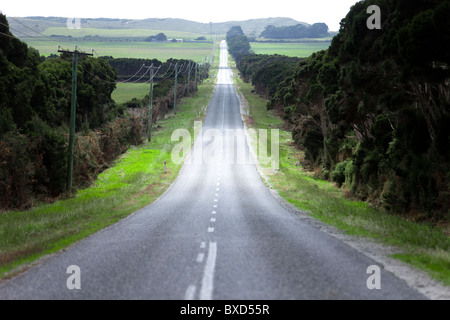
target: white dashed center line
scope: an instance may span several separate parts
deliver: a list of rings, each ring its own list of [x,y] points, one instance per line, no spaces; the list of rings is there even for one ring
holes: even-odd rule
[[[214,242],[210,242],[209,247],[208,255],[205,267],[200,290],[199,299],[202,300],[212,300],[213,294],[213,284],[215,268],[217,251],[217,244]]]
[[[204,253],[199,253],[196,260],[198,263],[202,263],[205,255]]]

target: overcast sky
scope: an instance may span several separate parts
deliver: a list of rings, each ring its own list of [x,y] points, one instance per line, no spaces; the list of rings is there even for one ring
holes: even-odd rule
[[[224,1],[202,0],[150,0],[145,1],[131,0],[124,1],[104,0],[91,0],[59,1],[41,0],[4,0],[0,5],[0,10],[8,16],[16,17],[35,16],[49,16],[87,18],[113,18],[134,19],[157,18],[179,18],[201,22],[211,22],[238,21],[257,18],[280,17],[288,17],[303,22],[310,23],[323,22],[327,24],[331,31],[338,31],[339,23],[346,15],[351,7],[358,0],[228,0]]]

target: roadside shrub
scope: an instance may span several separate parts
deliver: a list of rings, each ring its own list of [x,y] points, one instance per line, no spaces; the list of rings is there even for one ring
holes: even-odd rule
[[[33,191],[38,195],[48,194],[52,196],[56,196],[64,189],[66,181],[66,170],[68,158],[67,156],[68,144],[68,128],[64,126],[53,128],[36,115],[26,125],[26,131],[28,132],[29,146],[28,153],[34,164],[33,177]]]
[[[347,160],[337,164],[334,170],[332,171],[331,176],[332,181],[336,182],[340,188],[345,182],[346,180],[346,169],[349,163],[351,163],[351,160]]]
[[[34,170],[34,166],[28,151],[29,145],[29,140],[26,136],[15,131],[4,135],[0,142],[0,209],[4,210],[13,207],[24,208],[30,205],[30,199],[32,192]]]
[[[352,160],[348,160],[345,167],[345,185],[349,190],[353,190],[353,189],[355,185],[354,180],[355,182],[355,174],[354,170],[353,161]]]

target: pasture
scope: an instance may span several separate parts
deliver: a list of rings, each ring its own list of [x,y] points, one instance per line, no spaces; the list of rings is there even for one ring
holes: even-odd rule
[[[257,54],[267,54],[271,55],[275,54],[288,56],[293,57],[298,57],[303,58],[308,57],[315,52],[328,49],[331,43],[330,42],[290,43],[273,43],[251,42],[251,49]]]
[[[133,98],[142,99],[149,94],[150,90],[150,83],[116,83],[116,89],[113,91],[112,96],[113,99],[117,104],[121,104],[132,100]]]
[[[39,51],[41,56],[48,56],[52,54],[57,54],[58,44],[66,50],[73,50],[76,45],[85,52],[90,52],[93,48],[95,51],[95,56],[111,56],[115,58],[134,58],[155,59],[164,62],[171,58],[176,59],[191,59],[195,61],[200,61],[205,57],[211,55],[213,47],[213,43],[159,43],[149,42],[127,41],[102,42],[84,41],[66,41],[62,42],[42,41],[23,39],[29,46],[33,47]]]
[[[185,41],[189,41],[205,35],[196,33],[181,31],[162,30],[144,29],[106,29],[92,28],[70,29],[63,27],[51,27],[45,30],[43,34],[50,37],[55,35],[60,36],[72,36],[73,38],[94,37],[126,38],[145,38],[160,33],[164,33],[168,39],[184,39]]]

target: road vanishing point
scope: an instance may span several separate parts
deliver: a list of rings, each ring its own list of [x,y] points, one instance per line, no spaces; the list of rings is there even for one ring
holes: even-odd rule
[[[191,161],[184,164],[177,179],[158,200],[116,224],[40,261],[24,272],[11,279],[0,282],[0,299],[91,300],[289,300],[366,299],[422,299],[426,298],[403,280],[384,268],[380,270],[381,289],[368,289],[368,267],[379,264],[368,256],[302,219],[282,205],[264,183],[255,164],[220,161],[209,163]],[[226,43],[221,42],[220,67],[215,88],[202,129],[214,129],[224,133],[228,130],[243,130],[240,103],[233,84]],[[71,275],[68,271],[69,266],[78,266],[80,288],[70,288]],[[236,154],[243,152],[249,156],[248,144],[235,143]],[[194,146],[207,148],[211,141],[200,136]],[[219,151],[216,158],[220,160],[225,154]]]

